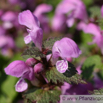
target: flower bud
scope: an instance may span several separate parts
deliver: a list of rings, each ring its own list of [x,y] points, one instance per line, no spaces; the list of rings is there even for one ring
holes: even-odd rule
[[[34,73],[38,73],[42,71],[43,69],[43,64],[41,63],[39,63],[35,65],[34,68]]]
[[[29,66],[33,66],[37,61],[36,59],[32,58],[28,58],[25,63]]]

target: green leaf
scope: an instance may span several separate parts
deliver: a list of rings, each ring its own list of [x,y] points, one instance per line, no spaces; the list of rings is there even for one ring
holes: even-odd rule
[[[93,75],[92,74],[95,68],[96,69],[97,68],[102,69],[102,61],[100,56],[98,55],[93,55],[95,56],[88,57],[85,61],[81,69],[82,69],[82,73],[83,79],[89,80],[92,79]]]
[[[7,75],[7,79],[2,83],[1,88],[0,95],[1,93],[0,98],[1,103],[12,103],[13,100],[17,95],[18,94],[15,90],[15,86],[17,79],[16,77],[8,76]]]
[[[31,41],[28,45],[27,43],[27,47],[32,48],[30,47],[35,47],[35,44]]]
[[[98,22],[101,29],[103,30],[103,18],[100,19],[96,21]]]
[[[23,53],[22,56],[22,57],[26,59],[31,57],[34,58],[39,59],[40,58],[44,58],[46,56],[36,47],[28,47],[30,48],[26,48]]]
[[[98,18],[102,17],[101,16],[100,7],[98,6],[92,6],[89,10],[89,11],[91,15],[90,14],[91,18],[99,17]]]
[[[100,88],[102,89],[91,91],[87,91],[90,93],[88,94],[97,95],[103,95],[103,88]]]
[[[43,44],[44,48],[51,50],[52,50],[52,48],[54,44],[56,41],[61,39],[63,37],[56,37],[54,38],[50,38],[45,41],[44,42]]]
[[[46,75],[47,80],[50,82],[52,82],[56,84],[59,82],[62,83],[66,82],[71,84],[71,82],[78,84],[79,83],[86,83],[86,82],[82,80],[79,74],[76,74],[70,77],[69,78],[62,74],[63,73],[58,72],[56,68],[54,67],[52,68],[50,68],[52,69],[47,71],[45,77]]]
[[[28,100],[27,101],[27,103],[34,103],[32,102],[41,103],[48,103],[52,102],[53,103],[57,103],[57,100],[58,102],[60,98],[59,97],[61,93],[61,91],[57,88],[59,87],[56,87],[52,90],[46,90],[35,88],[26,92],[27,93],[23,94],[24,99]]]

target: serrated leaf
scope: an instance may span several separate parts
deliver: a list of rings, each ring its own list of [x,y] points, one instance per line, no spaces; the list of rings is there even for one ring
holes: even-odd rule
[[[22,54],[23,59],[24,58],[28,58],[32,57],[37,59],[40,58],[44,58],[46,56],[36,47],[28,47],[30,48],[26,48]]]
[[[27,43],[27,47],[32,48],[30,47],[35,47],[35,44],[31,41],[28,45]]]
[[[34,102],[39,103],[48,103],[52,102],[53,103],[57,103],[57,100],[58,102],[60,98],[59,97],[61,93],[60,89],[59,91],[57,87],[56,87],[52,90],[46,90],[34,88],[35,89],[30,90],[24,94],[23,95],[24,99],[28,100],[27,101],[27,103],[36,103]]]
[[[91,14],[91,18],[95,18],[96,17],[100,18],[101,16],[100,7],[98,6],[94,6],[90,8],[89,11]]]
[[[62,74],[63,73],[58,72],[56,68],[54,66],[52,69],[47,71],[45,76],[46,76],[47,79],[50,83],[51,81],[56,84],[59,82],[62,83],[66,82],[71,84],[71,82],[78,84],[79,83],[86,83],[86,82],[82,80],[79,74],[76,74],[70,77],[69,78]]]
[[[87,91],[90,93],[88,94],[97,95],[103,95],[103,88],[100,88],[102,89],[91,91]]]
[[[93,55],[95,56],[88,57],[85,61],[81,69],[82,69],[82,75],[84,79],[89,80],[93,77],[92,72],[93,74],[94,69],[98,68],[103,69],[101,68],[102,66],[102,61],[100,56],[98,55]]]
[[[51,50],[52,50],[52,48],[54,44],[56,41],[61,39],[63,37],[56,37],[54,38],[50,38],[45,41],[44,42],[43,44],[44,48]]]

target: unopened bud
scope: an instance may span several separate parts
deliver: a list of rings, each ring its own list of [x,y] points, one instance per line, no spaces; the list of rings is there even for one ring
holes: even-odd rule
[[[43,69],[43,64],[41,63],[39,63],[35,65],[34,68],[34,73],[38,73],[42,71]]]
[[[32,58],[28,58],[25,63],[29,66],[33,66],[37,61],[36,59]]]

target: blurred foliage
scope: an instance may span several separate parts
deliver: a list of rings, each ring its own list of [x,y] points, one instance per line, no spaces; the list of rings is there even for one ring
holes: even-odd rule
[[[102,70],[103,68],[103,66],[101,58],[99,55],[94,55],[89,57],[88,57],[83,64],[81,69],[82,69],[83,72],[82,73],[83,78],[88,81],[92,79],[93,77],[93,75],[94,69],[98,69]],[[100,70],[100,72],[101,72],[101,71]]]

